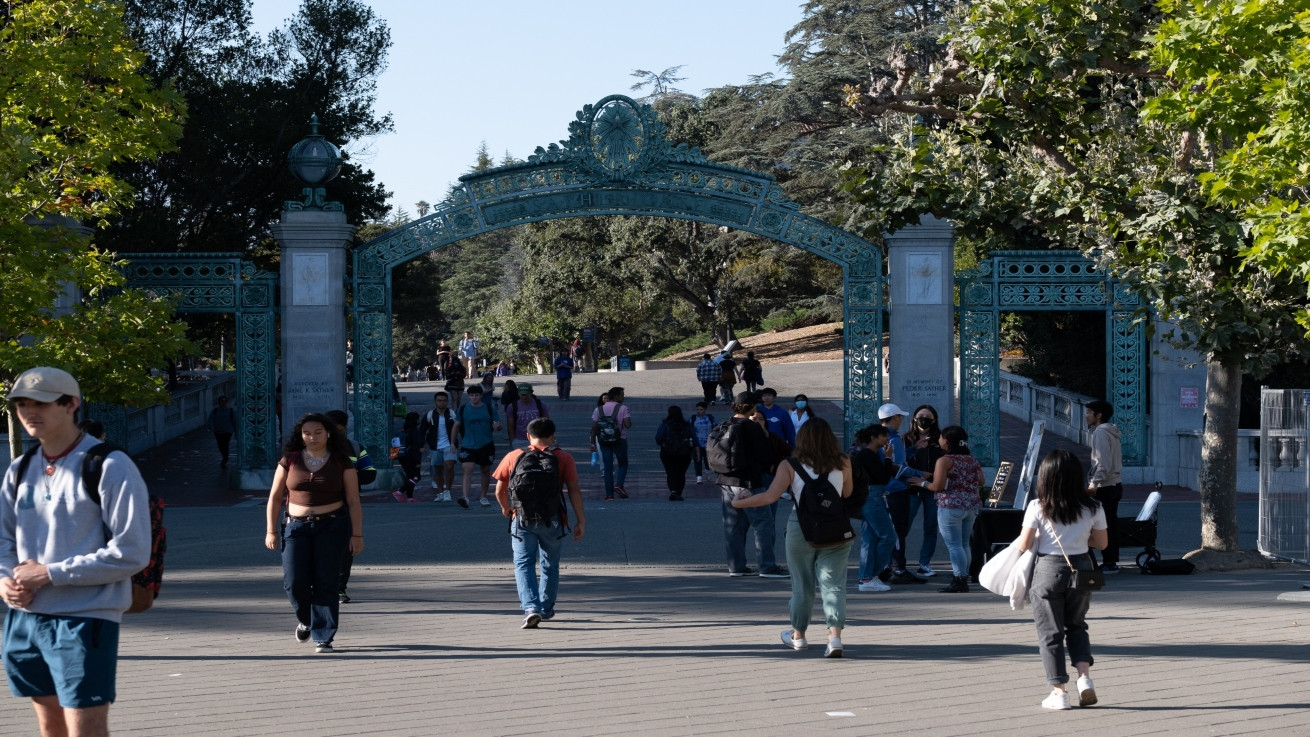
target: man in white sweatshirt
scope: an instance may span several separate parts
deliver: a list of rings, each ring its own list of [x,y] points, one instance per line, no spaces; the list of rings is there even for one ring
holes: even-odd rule
[[[148,563],[152,547],[147,488],[132,460],[120,450],[106,455],[100,465],[99,504],[83,486],[83,461],[87,451],[101,442],[80,432],[76,420],[81,394],[76,379],[62,370],[42,366],[22,373],[6,396],[9,407],[39,446],[11,464],[0,486],[0,596],[9,608],[1,646],[5,672],[12,694],[32,699],[41,735],[108,736],[108,709],[114,698],[119,622],[132,600],[131,577]]]
[[[1113,415],[1113,407],[1105,400],[1094,400],[1086,405],[1086,425],[1092,430],[1091,443],[1091,470],[1087,491],[1103,505],[1107,522],[1108,542],[1103,551],[1101,570],[1106,573],[1118,573],[1119,545],[1117,526],[1117,507],[1123,496],[1121,477],[1122,467],[1121,430],[1109,421]]]

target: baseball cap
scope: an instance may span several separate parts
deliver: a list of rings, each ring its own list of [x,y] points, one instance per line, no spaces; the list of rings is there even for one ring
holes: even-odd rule
[[[520,395],[532,395],[534,392],[532,385],[530,383],[522,382],[517,385]]]
[[[66,395],[80,397],[79,385],[72,375],[62,370],[51,367],[37,367],[26,371],[19,375],[7,395],[9,401],[24,398],[40,402],[53,402]]]
[[[879,407],[878,412],[878,416],[881,421],[897,415],[906,416],[910,414],[892,402]]]

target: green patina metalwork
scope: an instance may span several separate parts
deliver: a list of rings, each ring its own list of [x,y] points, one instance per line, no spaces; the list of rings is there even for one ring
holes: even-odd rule
[[[1144,465],[1147,457],[1147,419],[1146,364],[1149,348],[1145,329],[1136,321],[1143,305],[1135,295],[1080,253],[1064,251],[1000,251],[956,279],[960,297],[960,395],[962,424],[970,436],[971,451],[984,465],[996,465],[999,459],[999,333],[1001,313],[1019,311],[1104,311],[1106,318],[1107,352],[1110,358],[1105,397],[1115,408],[1114,420],[1122,431],[1123,460],[1126,465]]]
[[[278,274],[264,271],[238,255],[221,253],[177,254],[124,253],[118,255],[125,263],[126,286],[177,299],[177,312],[231,313],[236,323],[235,359],[238,395],[235,399],[239,426],[236,435],[238,466],[243,469],[271,469],[280,456],[275,412],[276,370],[276,301],[279,279]],[[122,432],[125,413],[121,407],[96,405],[91,410],[112,431]]]
[[[538,150],[524,163],[464,176],[452,196],[435,207],[433,213],[356,248],[353,254],[354,401],[355,435],[366,447],[386,447],[390,429],[391,325],[390,283],[392,269],[424,253],[463,239],[502,228],[553,219],[600,215],[655,216],[694,220],[756,233],[803,249],[842,266],[845,302],[845,418],[848,431],[876,421],[876,409],[882,402],[882,342],[886,287],[882,250],[849,232],[802,213],[769,175],[708,161],[696,148],[670,142],[653,108],[617,94],[583,108],[570,125],[568,139]]]

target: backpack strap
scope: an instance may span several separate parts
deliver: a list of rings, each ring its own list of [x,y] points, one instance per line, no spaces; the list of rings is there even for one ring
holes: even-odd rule
[[[22,481],[25,476],[32,459],[39,450],[41,445],[37,444],[25,451],[20,458],[16,473],[14,486],[11,492],[11,497],[10,501],[16,501],[17,497],[17,490]]]
[[[103,470],[103,463],[109,454],[122,449],[110,443],[102,442],[87,450],[83,456],[81,470],[83,487],[87,495],[97,506],[101,505],[101,497],[99,488]],[[40,448],[39,444],[26,451],[20,458],[13,493],[16,500],[17,486],[25,475],[32,460]]]

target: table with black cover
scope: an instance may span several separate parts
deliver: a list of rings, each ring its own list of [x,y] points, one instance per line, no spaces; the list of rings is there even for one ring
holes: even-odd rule
[[[973,526],[970,543],[971,555],[970,576],[975,582],[994,545],[1007,545],[1019,536],[1024,515],[1024,509],[997,509],[984,507],[980,511]]]

